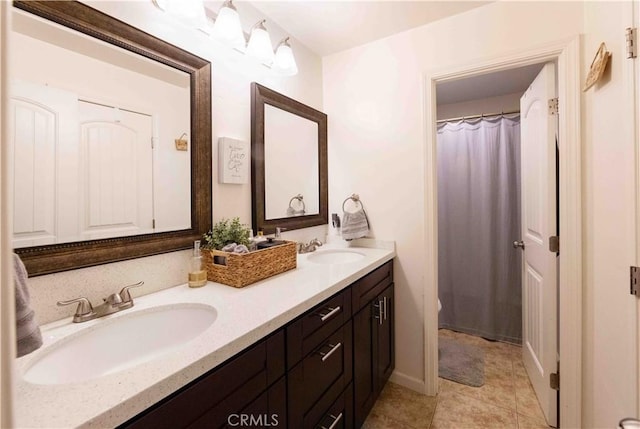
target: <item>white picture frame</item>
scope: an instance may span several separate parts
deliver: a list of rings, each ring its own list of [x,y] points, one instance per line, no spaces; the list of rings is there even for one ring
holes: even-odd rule
[[[227,137],[222,137],[218,139],[218,179],[220,184],[244,184],[248,183],[249,168],[250,160],[250,148],[248,142],[243,141]]]

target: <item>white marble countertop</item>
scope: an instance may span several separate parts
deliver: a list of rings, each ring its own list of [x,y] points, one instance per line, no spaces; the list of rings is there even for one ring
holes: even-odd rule
[[[290,321],[395,256],[394,243],[363,239],[350,243],[350,247],[366,256],[358,261],[332,265],[317,264],[306,260],[310,254],[298,255],[297,269],[270,278],[240,289],[211,282],[200,288],[190,288],[185,284],[134,299],[135,307],[103,318],[75,325],[69,318],[41,326],[44,342],[43,348],[15,361],[16,372],[14,405],[16,428],[66,428],[73,427],[96,428],[114,427],[124,422]],[[23,380],[22,375],[51,345],[68,336],[99,325],[103,321],[162,305],[177,303],[197,303],[211,305],[217,310],[217,319],[207,330],[181,347],[132,368],[84,382],[56,385],[31,384]],[[324,246],[319,251],[348,245],[343,242]]]

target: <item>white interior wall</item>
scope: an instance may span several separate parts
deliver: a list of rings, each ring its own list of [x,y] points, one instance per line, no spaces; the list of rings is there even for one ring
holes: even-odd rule
[[[153,6],[152,2],[128,2],[84,1],[89,5],[210,61],[212,65],[213,221],[238,216],[243,223],[251,224],[251,194],[250,185],[218,184],[217,179],[217,137],[230,137],[250,142],[250,83],[254,81],[322,111],[322,71],[320,58],[295,40],[291,40],[299,70],[298,76],[290,77],[278,76],[262,65],[253,63],[243,55],[218,44],[201,31],[175,20]],[[41,324],[72,315],[73,308],[56,307],[55,301],[85,296],[95,303],[124,285],[144,280],[146,285],[135,291],[136,296],[187,282],[189,250],[171,253],[32,278],[29,282],[35,312]],[[284,238],[307,241],[314,237],[323,238],[326,234],[326,225],[283,233]],[[245,31],[262,16],[253,7],[244,2],[237,5]],[[269,32],[274,43],[284,37],[284,31],[267,20]]]
[[[438,104],[436,114],[438,120],[445,119],[482,114],[487,114],[504,112],[519,111],[520,107],[520,98],[525,91],[521,92],[474,100],[470,100],[456,103],[444,104]]]
[[[604,40],[614,53],[611,70],[605,76],[605,82],[586,94],[583,101],[584,169],[585,298],[583,305],[584,322],[583,427],[613,427],[624,415],[636,415],[636,387],[635,314],[628,290],[628,269],[635,244],[634,147],[628,128],[633,119],[621,112],[632,92],[625,80],[622,50],[629,2],[496,2],[460,15],[324,58],[323,62],[325,111],[332,120],[329,131],[330,211],[338,209],[344,195],[357,190],[365,202],[375,237],[396,239],[398,255],[395,274],[397,304],[403,311],[398,313],[396,334],[397,360],[394,378],[403,384],[419,388],[423,380],[423,310],[422,306],[425,248],[423,235],[424,129],[421,94],[421,74],[425,71],[456,67],[460,62],[499,56],[584,33],[583,70],[587,70],[599,43]]]
[[[424,384],[423,363],[423,310],[425,245],[424,232],[424,121],[422,109],[422,75],[425,71],[457,66],[463,57],[467,61],[498,56],[578,34],[582,31],[582,4],[577,2],[536,3],[532,2],[496,2],[468,12],[328,57],[323,58],[325,111],[331,119],[329,134],[329,181],[330,211],[338,210],[345,195],[358,191],[367,208],[373,234],[377,237],[395,239],[398,253],[395,273],[396,291],[396,305],[404,311],[397,313],[396,345],[397,349],[395,380],[421,390]]]

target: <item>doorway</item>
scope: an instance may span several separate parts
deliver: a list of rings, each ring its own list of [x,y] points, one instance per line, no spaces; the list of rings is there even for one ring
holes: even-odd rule
[[[425,394],[436,395],[438,388],[438,349],[437,326],[438,302],[438,235],[437,212],[438,208],[437,189],[436,84],[546,62],[558,62],[559,127],[560,144],[558,148],[560,159],[558,174],[561,186],[559,190],[560,228],[563,233],[563,251],[559,258],[562,269],[559,276],[559,347],[563,352],[563,359],[559,366],[564,379],[560,391],[561,406],[560,413],[560,427],[580,427],[581,411],[581,309],[579,304],[581,299],[581,234],[579,116],[579,39],[564,40],[503,57],[471,62],[457,68],[426,73],[424,82],[425,108],[425,139],[426,143],[425,162],[427,173],[425,179],[425,237],[427,245],[425,261]]]
[[[467,349],[485,350],[485,364],[478,365],[477,374],[486,373],[485,386],[467,390],[467,394],[490,403],[503,397],[503,407],[557,427],[557,392],[549,386],[549,374],[557,372],[557,254],[546,249],[547,240],[557,235],[556,170],[557,114],[547,106],[556,96],[556,64],[548,63],[506,70],[438,85],[437,91],[438,127],[437,149],[438,159],[438,293],[442,308],[439,314],[440,376],[456,381],[457,373],[451,373],[450,363],[463,358],[445,353],[455,342],[467,343]],[[443,383],[447,390],[459,390],[455,384]],[[503,383],[514,376],[514,368],[518,375],[512,383]],[[463,374],[470,370],[464,366],[456,370]],[[506,344],[491,344],[493,340]],[[458,338],[451,338],[452,330]]]

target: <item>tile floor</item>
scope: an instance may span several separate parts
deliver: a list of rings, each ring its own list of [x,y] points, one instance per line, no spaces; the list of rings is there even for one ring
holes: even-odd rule
[[[439,335],[482,347],[485,353],[485,384],[481,387],[471,387],[440,378],[439,393],[437,397],[424,396],[391,382],[387,383],[364,425],[363,429],[440,429],[444,428],[461,429],[485,428],[494,429],[549,429],[522,363],[520,347],[504,343],[488,341],[478,337],[441,329]]]

